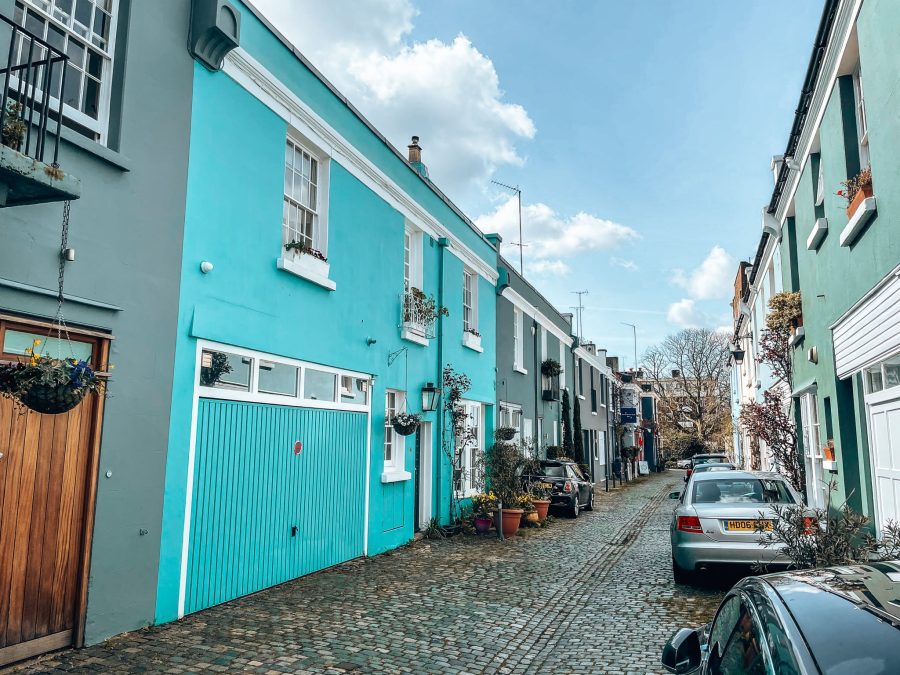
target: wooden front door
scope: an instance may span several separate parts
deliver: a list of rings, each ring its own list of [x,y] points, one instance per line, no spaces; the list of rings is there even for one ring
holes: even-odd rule
[[[103,401],[92,394],[67,414],[44,415],[22,409],[6,398],[0,398],[0,665],[78,643],[82,627],[90,529],[92,522],[96,467],[96,444]],[[9,326],[0,323],[0,338],[9,333]],[[9,351],[2,358],[9,360]]]

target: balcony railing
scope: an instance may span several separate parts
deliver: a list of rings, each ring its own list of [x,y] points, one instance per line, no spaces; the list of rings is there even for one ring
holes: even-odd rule
[[[542,400],[547,401],[560,401],[560,384],[559,377],[551,377],[543,376]]]
[[[63,103],[68,56],[6,17],[0,14],[0,206],[74,199],[80,196],[80,181],[62,172],[58,166]]]
[[[400,295],[401,321],[401,329],[423,339],[431,339],[435,337],[435,325],[437,317],[437,311],[434,300],[415,288],[411,288]]]

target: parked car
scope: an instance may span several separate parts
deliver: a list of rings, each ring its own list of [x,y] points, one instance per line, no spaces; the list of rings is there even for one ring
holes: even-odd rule
[[[690,465],[687,469],[686,474],[684,478],[685,482],[689,479],[696,467],[703,464],[714,463],[725,463],[729,462],[729,458],[727,454],[723,453],[709,453],[705,454],[698,454],[693,456],[690,461]]]
[[[734,463],[722,462],[724,463],[712,463],[700,464],[694,467],[692,475],[696,475],[700,473],[704,473],[712,471],[734,471],[739,469]]]
[[[662,664],[668,672],[681,674],[738,673],[752,675],[770,673],[797,675],[828,673],[851,673],[865,675],[900,673],[900,605],[895,601],[900,595],[900,561],[836,567],[782,573],[746,578],[734,586],[721,603],[712,622],[698,629],[681,628],[663,648]]]
[[[563,460],[540,460],[538,475],[531,474],[525,478],[529,482],[537,482],[547,489],[551,490],[551,507],[556,506],[565,508],[571,517],[576,518],[582,509],[589,511],[593,511],[593,484],[584,474],[575,462]]]
[[[680,459],[676,461],[676,467],[679,469],[688,469],[691,465],[691,459]]]
[[[766,518],[773,505],[802,507],[802,498],[780,474],[765,472],[728,471],[708,471],[695,474],[683,492],[672,492],[669,497],[680,500],[674,511],[671,524],[672,568],[676,583],[689,583],[693,572],[719,565],[781,564],[785,562],[777,547],[763,547],[757,527],[771,527],[774,516]]]

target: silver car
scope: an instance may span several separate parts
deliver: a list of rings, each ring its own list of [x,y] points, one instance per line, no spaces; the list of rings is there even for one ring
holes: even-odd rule
[[[688,583],[694,573],[719,564],[750,565],[757,563],[787,563],[776,547],[765,548],[761,544],[757,525],[762,519],[764,527],[771,524],[774,514],[771,507],[775,505],[795,506],[802,508],[802,498],[781,475],[774,473],[738,471],[708,471],[694,474],[683,492],[670,493],[670,497],[681,501],[674,511],[671,527],[672,567],[676,583]]]

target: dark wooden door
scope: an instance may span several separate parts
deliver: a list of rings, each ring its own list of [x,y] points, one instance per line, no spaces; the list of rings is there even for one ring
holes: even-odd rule
[[[86,534],[91,517],[93,489],[93,446],[98,399],[93,395],[69,412],[61,415],[44,415],[29,411],[25,414],[8,399],[0,398],[0,569],[0,665],[46,651],[71,645],[77,638],[86,555]]]

